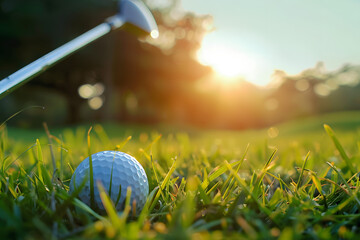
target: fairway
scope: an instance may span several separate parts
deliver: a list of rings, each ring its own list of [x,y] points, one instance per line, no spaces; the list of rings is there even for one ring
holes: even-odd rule
[[[259,130],[233,131],[183,129],[167,126],[149,127],[145,126],[105,124],[87,125],[63,129],[49,129],[51,136],[47,136],[45,130],[28,130],[1,127],[0,132],[1,187],[0,200],[0,235],[4,239],[26,238],[31,239],[91,238],[152,239],[343,239],[360,238],[359,221],[360,196],[359,191],[360,131],[360,112],[345,112],[314,117]],[[135,157],[143,166],[148,177],[150,193],[142,213],[132,213],[130,202],[123,212],[116,212],[112,202],[103,201],[106,215],[100,215],[77,199],[77,195],[68,193],[70,177],[80,162],[91,154],[105,150],[116,150],[125,152]]]

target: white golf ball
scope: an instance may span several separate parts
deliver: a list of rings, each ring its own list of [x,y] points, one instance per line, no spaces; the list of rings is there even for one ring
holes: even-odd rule
[[[141,211],[145,204],[149,190],[148,180],[145,171],[138,161],[133,157],[125,153],[117,151],[102,151],[92,155],[93,174],[94,186],[94,203],[96,208],[95,210],[102,212],[106,211],[101,200],[97,184],[100,181],[106,191],[109,191],[110,187],[110,182],[112,182],[110,196],[115,206],[117,211],[123,210],[125,200],[128,187],[131,187],[131,192],[130,205],[133,206],[134,199],[136,202],[136,212],[139,213]],[[91,206],[90,199],[90,175],[89,158],[82,161],[73,173],[70,183],[70,193],[81,186],[84,181],[85,185],[78,195],[79,199],[89,206]],[[120,198],[119,198],[120,185],[121,187]]]

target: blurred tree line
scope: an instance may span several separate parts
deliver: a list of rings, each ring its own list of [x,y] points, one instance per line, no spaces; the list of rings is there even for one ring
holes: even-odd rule
[[[257,87],[241,79],[232,85],[225,85],[212,79],[212,70],[198,63],[195,59],[195,55],[200,46],[204,35],[213,29],[211,16],[200,16],[180,10],[180,0],[171,0],[160,6],[150,0],[145,2],[150,6],[159,26],[160,37],[155,40],[149,38],[140,40],[125,31],[117,31],[100,39],[69,57],[4,98],[0,100],[0,120],[5,119],[14,113],[28,106],[44,106],[46,110],[32,109],[26,111],[19,117],[9,123],[24,127],[41,126],[44,120],[52,126],[92,121],[114,121],[140,123],[164,123],[187,124],[204,127],[229,128],[253,128],[266,126],[286,120],[330,111],[353,110],[359,109],[360,103],[359,91],[360,67],[347,65],[337,71],[327,72],[322,63],[295,76],[291,76],[280,70],[274,72],[273,87],[265,88]],[[108,0],[0,0],[0,75],[1,79],[29,63],[96,26],[117,12],[117,2]]]
[[[275,71],[273,75],[275,86],[265,101],[269,113],[268,116],[270,122],[277,122],[329,112],[340,111],[349,111],[360,110],[360,66],[355,66],[348,64],[343,65],[341,68],[335,71],[326,71],[324,64],[320,61],[315,67],[306,70],[294,76],[288,75],[282,71]]]

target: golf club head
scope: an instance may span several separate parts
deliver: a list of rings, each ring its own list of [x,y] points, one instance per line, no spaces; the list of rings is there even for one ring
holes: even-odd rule
[[[119,4],[119,14],[121,18],[124,22],[123,28],[135,34],[140,37],[149,35],[155,39],[158,35],[158,28],[155,20],[152,14],[149,9],[145,6],[143,2],[139,0],[121,0]]]

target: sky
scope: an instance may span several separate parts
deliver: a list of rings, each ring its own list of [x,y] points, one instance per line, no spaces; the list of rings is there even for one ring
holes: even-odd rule
[[[324,62],[326,69],[330,71],[335,70],[347,63],[354,64],[360,64],[360,1],[356,0],[182,0],[182,8],[187,11],[191,11],[200,14],[209,14],[213,16],[215,30],[204,37],[202,53],[200,57],[201,62],[214,67],[222,63],[221,67],[226,68],[223,63],[227,61],[229,71],[237,66],[248,80],[259,85],[264,85],[270,81],[271,75],[275,69],[283,70],[292,75],[314,66],[320,61]],[[219,54],[223,53],[217,60],[213,55]],[[212,56],[205,53],[213,51]],[[229,60],[223,60],[229,55]]]

